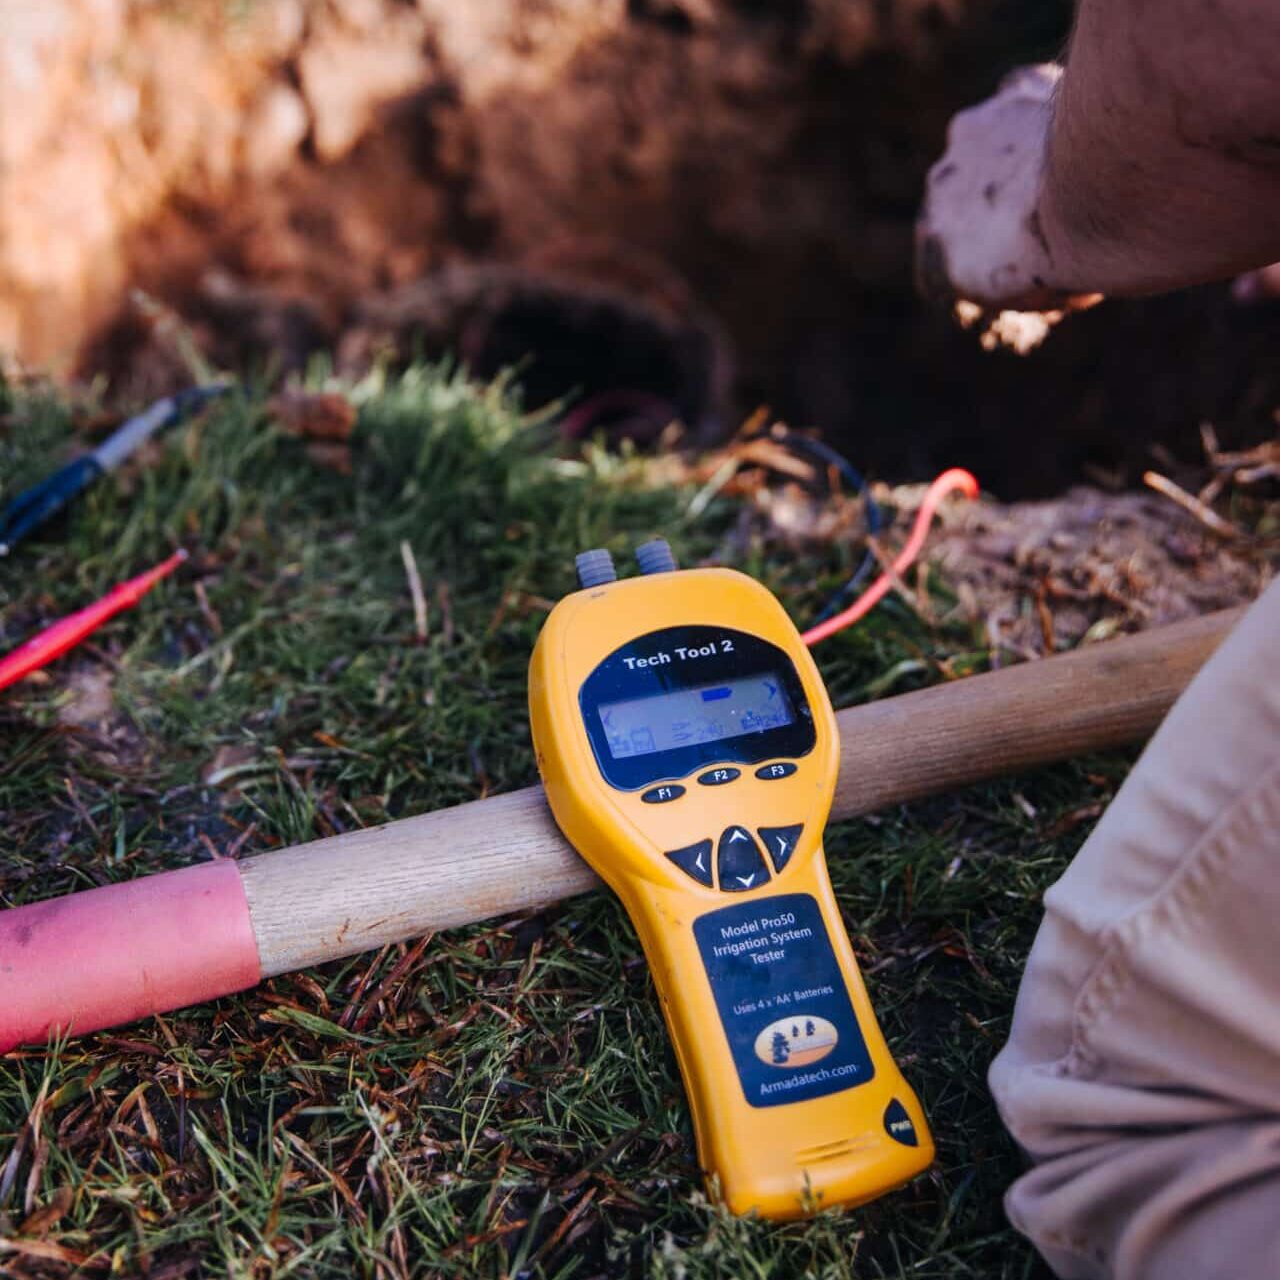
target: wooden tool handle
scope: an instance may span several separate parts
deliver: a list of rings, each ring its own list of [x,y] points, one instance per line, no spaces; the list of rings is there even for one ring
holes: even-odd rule
[[[831,816],[836,820],[1090,751],[1131,743],[1148,735],[1244,611],[1232,610],[842,711],[837,716],[841,738],[841,769]],[[562,837],[536,787],[245,860],[240,866],[264,975],[277,974],[425,933],[502,914],[531,910],[598,886],[600,882]]]
[[[1070,652],[843,710],[837,714],[841,740],[841,767],[831,817],[836,820],[1084,754],[1139,742],[1151,735],[1193,677],[1246,611],[1237,607],[1146,632],[1094,644]]]
[[[597,886],[599,881],[558,833],[539,787],[247,859],[177,871],[0,912],[0,1053],[18,1043],[41,1043],[54,1031],[82,1033],[244,988],[269,976],[460,924],[538,908]],[[1150,733],[1241,614],[1236,610],[839,712],[841,769],[831,816],[837,820],[961,785],[1140,739]]]

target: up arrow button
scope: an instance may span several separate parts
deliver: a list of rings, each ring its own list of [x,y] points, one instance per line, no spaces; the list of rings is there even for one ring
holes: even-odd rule
[[[717,856],[719,884],[722,891],[743,892],[765,883],[769,879],[768,871],[756,841],[747,828],[736,824],[725,829],[719,838]]]

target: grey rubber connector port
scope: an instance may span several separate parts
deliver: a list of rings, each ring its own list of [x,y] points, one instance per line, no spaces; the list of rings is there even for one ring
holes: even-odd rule
[[[579,553],[575,559],[575,566],[580,589],[586,589],[617,581],[617,572],[611,555],[607,549],[597,548]]]
[[[637,547],[635,554],[641,573],[646,575],[677,571],[678,565],[666,539],[656,538]]]

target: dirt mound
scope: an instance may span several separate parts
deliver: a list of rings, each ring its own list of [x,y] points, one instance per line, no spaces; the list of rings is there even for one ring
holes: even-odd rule
[[[1079,486],[1058,499],[1002,505],[983,503],[959,509],[932,547],[947,581],[956,585],[975,620],[981,620],[993,649],[1006,648],[1021,657],[1037,657],[1117,632],[1158,627],[1215,610],[1252,602],[1275,574],[1276,549],[1242,539],[1224,542],[1161,496],[1139,493],[1109,494]]]

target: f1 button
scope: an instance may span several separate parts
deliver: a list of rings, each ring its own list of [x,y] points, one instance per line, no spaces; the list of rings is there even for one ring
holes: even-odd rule
[[[657,804],[666,803],[677,799],[685,794],[685,788],[678,784],[667,784],[651,788],[643,793],[641,798],[644,803],[651,804]]]

